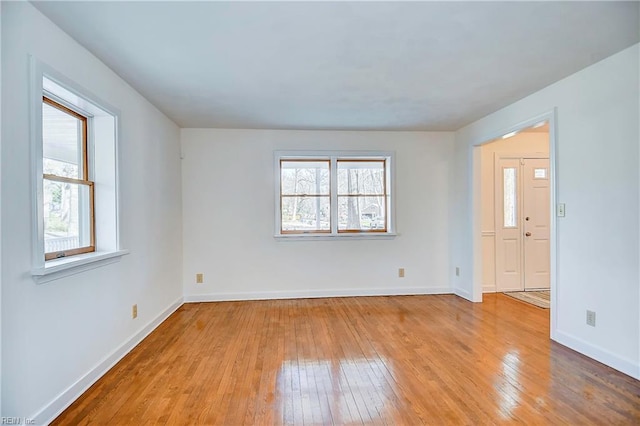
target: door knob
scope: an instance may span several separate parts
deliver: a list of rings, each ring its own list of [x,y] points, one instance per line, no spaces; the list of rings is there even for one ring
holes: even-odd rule
[[[526,232],[525,235],[526,236],[528,237],[531,236],[531,232]]]
[[[528,221],[530,220],[530,217],[525,217],[525,220]]]

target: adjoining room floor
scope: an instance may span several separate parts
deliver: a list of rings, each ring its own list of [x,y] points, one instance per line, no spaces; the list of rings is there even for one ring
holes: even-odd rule
[[[505,295],[529,304],[542,308],[546,309],[550,309],[550,293],[549,289],[544,291],[527,291],[507,292],[503,292]]]
[[[430,424],[489,424],[514,421],[529,424],[640,424],[640,382],[549,340],[549,311],[524,304],[501,294],[485,294],[483,304],[474,304],[452,295],[373,297],[185,304],[59,417],[53,424],[176,424],[185,425],[358,424],[367,423],[401,425]]]

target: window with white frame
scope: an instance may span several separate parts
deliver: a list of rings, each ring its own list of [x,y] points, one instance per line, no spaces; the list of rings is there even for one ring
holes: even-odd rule
[[[76,272],[78,268],[87,269],[128,252],[120,249],[118,240],[117,177],[117,132],[118,115],[117,111],[43,64],[32,59],[32,108],[33,180],[35,200],[34,209],[33,275],[44,281]]]
[[[276,236],[350,236],[393,235],[393,210],[391,189],[392,165],[392,154],[381,152],[366,152],[306,153],[276,152],[276,167],[278,171],[278,185],[276,205]]]

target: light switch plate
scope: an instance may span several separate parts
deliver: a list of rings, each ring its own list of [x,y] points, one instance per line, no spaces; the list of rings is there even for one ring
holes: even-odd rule
[[[558,203],[557,206],[557,216],[560,217],[565,217],[565,203]]]

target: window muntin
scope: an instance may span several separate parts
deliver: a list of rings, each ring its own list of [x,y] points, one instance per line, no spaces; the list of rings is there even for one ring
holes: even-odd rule
[[[88,118],[49,98],[44,96],[42,102],[42,126],[43,220],[45,261],[95,251],[94,212],[94,184],[89,178],[88,129]]]
[[[391,203],[390,184],[391,154],[378,152],[359,155],[353,152],[318,155],[313,153],[287,152],[276,152],[279,186],[276,209],[276,235],[299,235],[322,236],[381,234],[393,235],[391,231]]]

